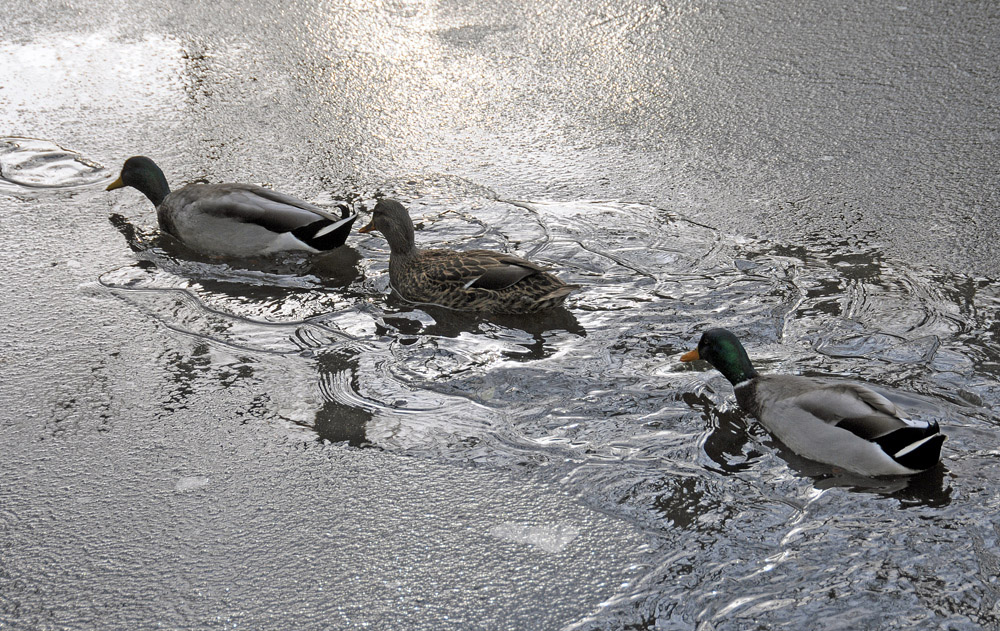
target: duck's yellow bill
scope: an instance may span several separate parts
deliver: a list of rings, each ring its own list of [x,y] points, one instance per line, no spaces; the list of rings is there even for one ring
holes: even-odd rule
[[[124,187],[125,185],[120,175],[116,180],[106,187],[106,191],[114,190],[120,188]]]
[[[695,361],[701,359],[697,348],[686,353],[679,358],[683,362]]]
[[[374,221],[372,221],[363,227],[359,229],[359,233],[368,233],[374,230],[375,230],[374,223]]]

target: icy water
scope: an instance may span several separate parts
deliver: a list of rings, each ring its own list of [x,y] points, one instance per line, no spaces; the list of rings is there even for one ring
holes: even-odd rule
[[[879,251],[851,243],[780,244],[755,241],[700,225],[677,211],[615,202],[507,201],[481,196],[453,181],[393,190],[409,202],[421,243],[458,248],[486,247],[518,253],[554,266],[565,280],[584,285],[563,310],[532,320],[485,318],[411,306],[390,294],[386,273],[387,247],[379,237],[352,237],[360,259],[345,251],[312,261],[288,260],[245,266],[180,260],[119,217],[113,219],[137,251],[137,263],[103,273],[100,284],[171,329],[236,355],[247,369],[265,373],[269,399],[284,432],[411,455],[502,469],[563,486],[598,509],[641,526],[654,540],[639,581],[625,587],[595,618],[580,621],[577,628],[686,628],[696,619],[718,629],[781,626],[807,628],[821,617],[825,628],[977,628],[997,621],[993,516],[998,507],[994,414],[997,402],[997,282],[926,269],[916,273]],[[867,381],[921,418],[938,418],[949,437],[941,466],[917,477],[875,480],[850,475],[789,454],[734,405],[731,387],[719,374],[682,365],[677,359],[709,325],[736,330],[763,371],[831,375]],[[194,379],[220,379],[234,368],[206,362]]]
[[[0,247],[4,292],[0,349],[0,629],[299,628],[664,630],[1000,628],[1000,473],[997,443],[1000,364],[997,113],[996,10],[990,3],[764,3],[712,2],[324,2],[42,4],[18,1],[0,17]],[[357,233],[333,255],[230,262],[193,257],[160,236],[149,202],[136,190],[103,191],[129,155],[156,158],[174,187],[198,180],[260,183],[323,205],[344,199],[363,212],[385,195],[409,206],[421,246],[506,250],[549,265],[565,280],[583,286],[560,310],[539,318],[489,318],[409,305],[389,291],[385,240]],[[941,466],[912,478],[867,479],[797,458],[736,407],[730,384],[705,365],[678,362],[707,327],[735,330],[762,372],[821,374],[867,382],[920,418],[936,418],[947,436]]]

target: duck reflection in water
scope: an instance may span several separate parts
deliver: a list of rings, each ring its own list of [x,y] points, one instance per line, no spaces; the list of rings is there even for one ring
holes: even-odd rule
[[[286,252],[251,258],[229,258],[223,262],[219,258],[205,255],[191,249],[175,239],[158,231],[144,231],[121,214],[113,213],[108,220],[124,238],[127,246],[144,260],[143,265],[152,264],[163,270],[197,280],[213,293],[240,296],[252,299],[278,300],[293,288],[282,285],[282,277],[310,277],[317,289],[337,290],[343,292],[362,278],[361,255],[352,247],[340,247],[328,252],[312,255],[302,252]],[[248,283],[243,270],[262,275]],[[263,278],[273,278],[274,282],[264,282]]]

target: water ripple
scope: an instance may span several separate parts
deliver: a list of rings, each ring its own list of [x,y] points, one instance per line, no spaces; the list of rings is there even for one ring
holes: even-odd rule
[[[38,139],[19,137],[0,137],[0,190],[13,191],[29,191],[35,189],[69,188],[94,184],[108,179],[112,175],[109,170],[75,152],[64,149],[49,141]]]

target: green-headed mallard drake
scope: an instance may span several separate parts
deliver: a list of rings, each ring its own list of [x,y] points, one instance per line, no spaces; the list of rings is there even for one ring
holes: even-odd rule
[[[357,216],[342,205],[340,218],[310,203],[258,186],[243,184],[190,184],[172,193],[161,169],[148,157],[134,156],[125,161],[119,178],[105,190],[131,186],[144,193],[157,208],[158,222],[162,230],[196,252],[219,256],[248,257],[292,250],[315,252],[331,250],[344,244]]]
[[[734,334],[724,329],[710,329],[703,334],[696,349],[682,355],[681,361],[706,360],[732,382],[739,406],[760,420],[761,424],[793,451],[807,458],[869,476],[913,474],[934,467],[940,458],[941,446],[945,439],[936,422],[911,421],[903,417],[901,410],[886,398],[863,385],[823,381],[819,379],[787,375],[760,375],[753,367],[744,348]]]
[[[406,208],[398,201],[388,199],[377,202],[370,223],[359,230],[363,233],[378,231],[384,235],[390,247],[389,274],[391,283],[401,296],[412,302],[434,304],[455,310],[492,312],[498,314],[519,314],[535,312],[561,305],[568,294],[580,286],[566,283],[549,273],[541,266],[512,255],[485,250],[456,251],[441,249],[421,249],[415,246],[413,223]]]

